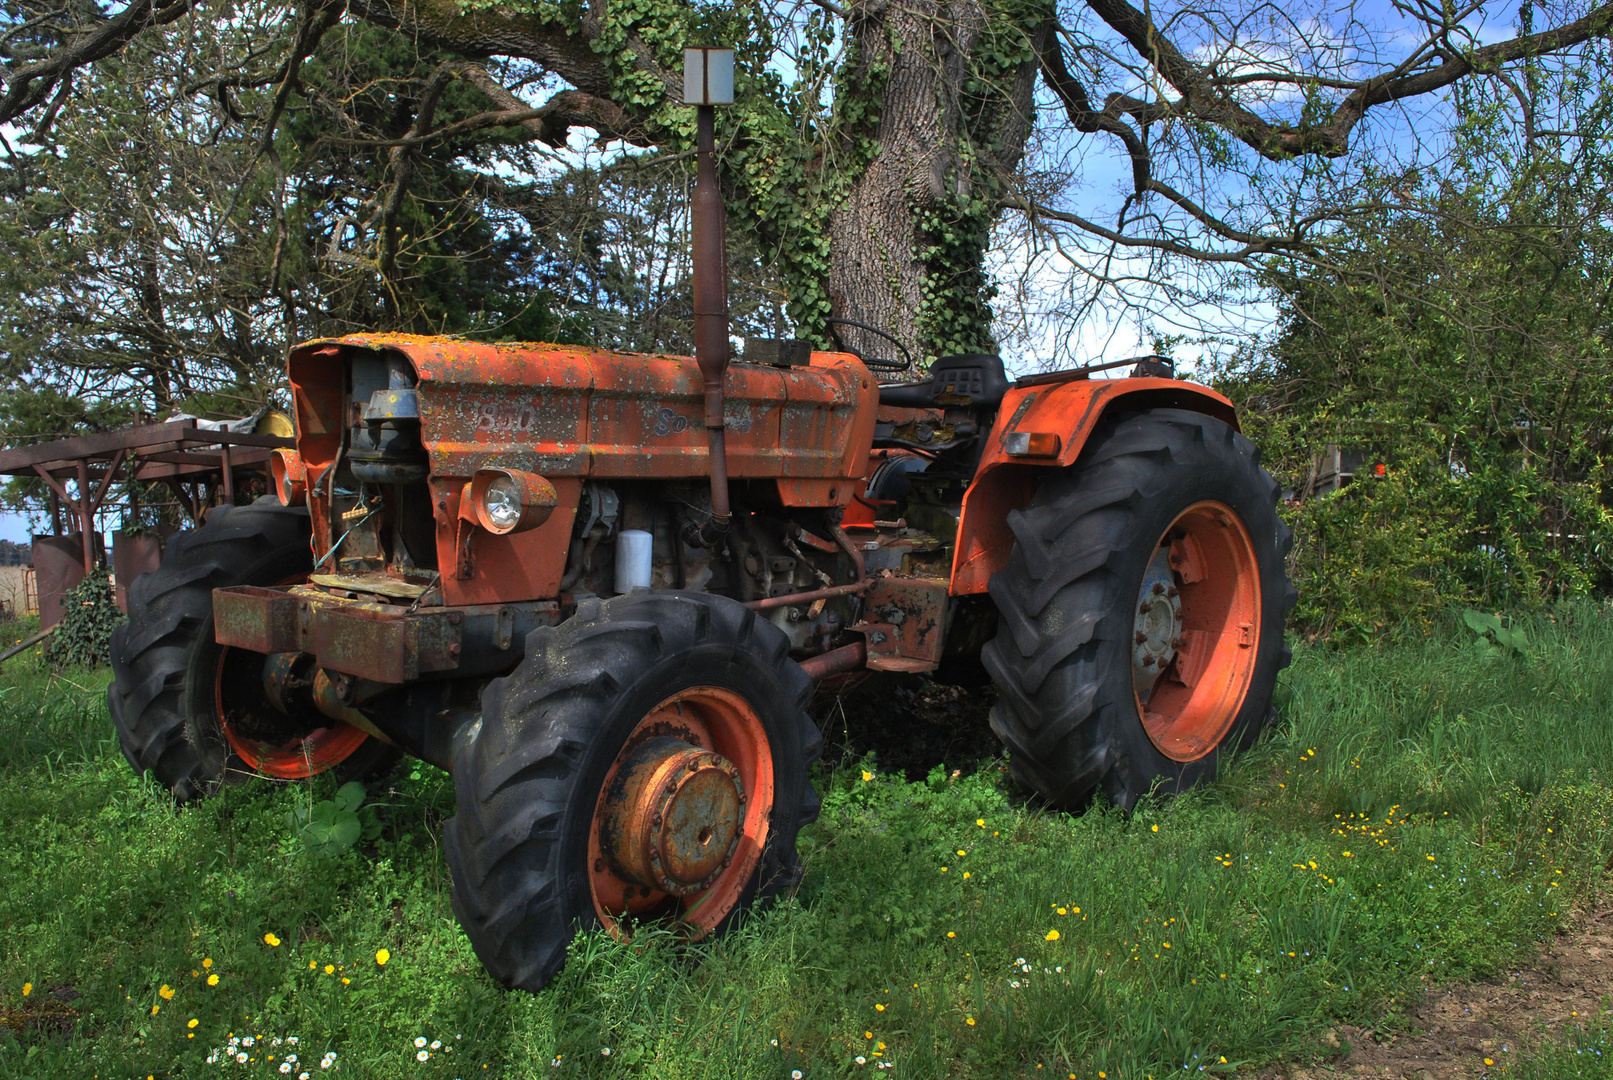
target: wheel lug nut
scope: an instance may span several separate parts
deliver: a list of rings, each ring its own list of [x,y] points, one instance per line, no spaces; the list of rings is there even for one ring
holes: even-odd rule
[[[1152,667],[1155,663],[1155,659],[1151,655],[1145,657],[1143,661],[1143,666],[1148,667]]]
[[[1151,609],[1151,605],[1147,603],[1142,603],[1139,607],[1139,614],[1145,614],[1149,613]]]
[[[1157,595],[1165,592],[1166,587],[1163,583],[1157,582],[1152,586],[1152,592]]]
[[[1179,590],[1174,586],[1167,589],[1167,596],[1173,599],[1179,596]]]
[[[1139,645],[1148,640],[1148,635],[1139,630],[1137,633],[1137,644]]]

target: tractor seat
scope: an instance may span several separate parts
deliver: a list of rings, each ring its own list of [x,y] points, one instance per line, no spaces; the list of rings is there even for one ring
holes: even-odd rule
[[[972,407],[993,410],[999,406],[1009,386],[1001,356],[994,354],[959,354],[936,358],[930,368],[929,381],[921,382],[880,385],[879,404],[898,407],[919,408],[934,407],[936,399],[947,393],[969,397]]]

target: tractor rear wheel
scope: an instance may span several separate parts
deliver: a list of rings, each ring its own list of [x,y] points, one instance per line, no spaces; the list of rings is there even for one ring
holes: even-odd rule
[[[557,627],[532,631],[520,666],[484,691],[482,714],[456,737],[453,760],[458,813],[445,827],[445,848],[456,914],[486,969],[505,986],[537,991],[556,975],[578,926],[627,936],[637,920],[673,918],[694,938],[722,933],[746,907],[799,881],[796,834],[817,817],[819,801],[806,773],[822,749],[821,735],[804,709],[813,690],[809,677],[789,657],[786,635],[733,600],[705,594],[645,592],[581,604],[575,617]]]
[[[1283,623],[1296,595],[1283,566],[1292,535],[1275,513],[1277,490],[1251,442],[1218,419],[1190,411],[1160,408],[1123,417],[1093,437],[1074,466],[1045,480],[1029,505],[1008,518],[1016,540],[1008,566],[992,578],[989,591],[1000,612],[999,632],[981,656],[1000,693],[990,723],[1010,751],[1011,771],[1056,807],[1080,808],[1100,789],[1126,810],[1151,791],[1175,792],[1214,774],[1222,751],[1250,745],[1271,716],[1270,703],[1278,671],[1289,662]]]
[[[248,506],[223,506],[212,511],[203,527],[173,536],[158,568],[135,579],[128,588],[129,622],[115,629],[110,643],[114,679],[107,692],[108,705],[125,756],[138,773],[149,771],[182,802],[212,793],[230,775],[258,774],[276,779],[300,779],[339,765],[354,778],[374,772],[395,760],[396,751],[345,723],[325,718],[309,705],[288,715],[268,704],[263,682],[264,655],[216,645],[213,633],[213,589],[243,585],[272,586],[304,580],[312,568],[309,516],[305,508],[287,508],[271,496]]]

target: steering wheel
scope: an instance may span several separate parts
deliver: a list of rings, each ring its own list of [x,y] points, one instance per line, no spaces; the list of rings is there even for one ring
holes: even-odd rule
[[[911,370],[914,361],[910,350],[891,334],[861,321],[838,317],[830,317],[825,320],[832,338],[841,351],[849,352],[858,357],[871,371],[884,372],[903,372]],[[849,325],[873,334],[890,342],[904,354],[905,359],[900,361],[878,358],[869,358],[846,346],[839,333],[833,328],[837,325]]]

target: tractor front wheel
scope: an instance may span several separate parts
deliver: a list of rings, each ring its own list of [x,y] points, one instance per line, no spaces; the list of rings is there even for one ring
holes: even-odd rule
[[[806,773],[822,749],[821,735],[805,711],[813,683],[789,656],[786,635],[735,601],[703,593],[635,593],[585,604],[563,625],[533,631],[520,666],[485,690],[481,717],[458,734],[452,761],[458,813],[445,827],[445,849],[458,919],[487,970],[504,985],[536,992],[557,973],[576,929],[598,926],[624,938],[638,921],[667,918],[695,939],[723,932],[748,906],[797,882],[800,870],[794,847],[799,829],[817,818],[819,802]]]
[[[176,534],[169,542],[159,568],[135,579],[128,589],[129,622],[114,630],[110,644],[114,679],[107,692],[108,706],[125,756],[137,772],[150,772],[182,802],[212,793],[229,776],[255,774],[279,780],[300,779],[340,765],[344,774],[358,778],[381,770],[396,760],[396,751],[348,724],[327,718],[305,701],[285,713],[269,704],[264,686],[265,655],[218,646],[213,635],[213,589],[243,585],[274,586],[305,580],[312,568],[308,510],[285,507],[271,497],[247,506],[219,506],[201,528]]]
[[[1029,506],[1009,516],[1016,542],[1008,566],[989,583],[1001,616],[998,634],[981,656],[999,691],[991,726],[1010,750],[1010,767],[1017,778],[1056,806],[1078,809],[1100,789],[1127,810],[1145,793],[1178,791],[1214,774],[1222,750],[1249,745],[1267,722],[1277,673],[1288,661],[1283,622],[1296,597],[1283,566],[1292,535],[1275,514],[1276,485],[1259,465],[1257,448],[1223,421],[1193,411],[1157,409],[1124,417],[1093,437],[1073,468],[1045,479]]]

